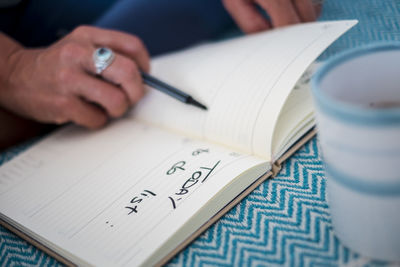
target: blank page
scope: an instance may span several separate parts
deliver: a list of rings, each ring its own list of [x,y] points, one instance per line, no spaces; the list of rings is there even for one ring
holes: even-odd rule
[[[152,63],[152,74],[169,83],[189,93],[195,98],[208,107],[208,111],[204,111],[192,106],[182,104],[158,91],[150,89],[147,95],[134,111],[138,118],[177,131],[231,147],[243,152],[258,155],[269,160],[271,155],[271,146],[273,131],[281,109],[286,99],[296,82],[304,71],[327,46],[357,22],[353,21],[338,21],[336,22],[321,22],[304,24],[288,27],[217,43],[201,45],[184,51],[167,55],[154,59]]]

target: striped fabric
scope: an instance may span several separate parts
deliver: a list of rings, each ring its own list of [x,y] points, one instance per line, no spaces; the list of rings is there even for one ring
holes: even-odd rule
[[[348,249],[334,236],[326,196],[326,180],[322,166],[317,140],[314,138],[285,163],[281,172],[275,179],[266,181],[208,230],[173,259],[168,265],[173,266],[343,266],[381,266],[387,263],[372,260],[357,254]],[[400,41],[400,0],[326,0],[321,20],[342,19],[359,19],[359,24],[330,47],[320,58],[325,59],[342,50],[375,41],[395,40]],[[0,266],[58,266],[56,261],[6,230],[0,226]],[[30,145],[26,144],[0,154],[0,164],[8,160]]]

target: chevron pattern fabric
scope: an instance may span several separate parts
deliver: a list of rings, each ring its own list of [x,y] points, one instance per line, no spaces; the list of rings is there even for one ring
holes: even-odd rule
[[[346,247],[335,237],[332,227],[326,193],[326,181],[320,156],[317,139],[315,137],[285,163],[282,170],[276,178],[266,181],[167,264],[172,267],[185,266],[350,266],[383,266],[389,263],[374,261],[355,253]],[[343,19],[358,19],[360,24],[332,45],[319,59],[323,60],[345,49],[376,41],[395,40],[400,41],[400,0],[326,0],[323,9],[322,20]],[[58,266],[58,262],[14,235],[0,226],[0,266]],[[0,165],[28,147],[29,143],[17,147],[0,154]]]
[[[333,234],[325,190],[326,181],[316,139],[313,139],[284,164],[282,170],[276,178],[267,181],[260,186],[187,248],[170,262],[170,266],[291,266],[332,266],[343,265],[358,260],[359,256],[343,246]]]

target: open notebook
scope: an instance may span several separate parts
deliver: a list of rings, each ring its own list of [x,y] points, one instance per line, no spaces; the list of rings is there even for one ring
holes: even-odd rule
[[[202,45],[154,59],[151,66],[153,75],[187,92],[208,107],[207,111],[183,104],[151,88],[142,101],[125,118],[115,121],[100,131],[89,131],[73,126],[65,127],[46,138],[0,168],[0,208],[2,224],[14,231],[64,262],[82,265],[117,266],[155,265],[163,263],[231,207],[242,196],[250,192],[255,186],[273,173],[281,161],[289,155],[305,140],[303,136],[314,126],[312,102],[305,82],[296,83],[308,67],[327,46],[356,23],[354,20],[303,24],[221,42]]]

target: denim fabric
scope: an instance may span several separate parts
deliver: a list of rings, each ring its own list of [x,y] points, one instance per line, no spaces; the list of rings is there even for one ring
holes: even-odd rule
[[[164,52],[181,48],[199,41],[216,37],[234,23],[224,9],[220,0],[150,0],[121,0],[102,16],[95,24],[102,27],[121,30],[138,35],[145,43],[152,54],[158,54]]]
[[[93,0],[32,0],[24,1],[17,6],[0,9],[0,29],[25,45],[32,47],[48,45],[55,41],[80,24],[91,24],[105,28],[120,30],[137,35],[144,41],[152,55],[184,47],[203,40],[216,37],[233,23],[229,16],[224,9],[220,0]]]

